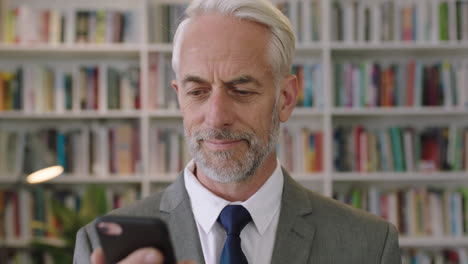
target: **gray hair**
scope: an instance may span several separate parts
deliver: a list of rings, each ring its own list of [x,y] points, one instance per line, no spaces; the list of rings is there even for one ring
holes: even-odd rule
[[[275,79],[285,76],[290,73],[295,47],[295,37],[290,22],[286,16],[281,13],[270,1],[266,0],[193,0],[186,11],[187,18],[183,20],[177,29],[174,38],[172,66],[177,78],[179,78],[178,74],[180,57],[180,52],[183,33],[192,18],[211,12],[216,12],[227,15],[232,15],[238,18],[262,24],[268,27],[272,36],[267,52],[267,56],[270,62]]]

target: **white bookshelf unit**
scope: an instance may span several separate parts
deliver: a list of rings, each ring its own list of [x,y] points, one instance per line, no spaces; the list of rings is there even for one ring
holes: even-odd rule
[[[320,171],[303,169],[304,161],[292,161],[292,175],[305,185],[330,197],[339,192],[348,192],[351,187],[367,188],[371,186],[386,191],[423,187],[456,189],[461,187],[468,188],[468,137],[462,138],[463,146],[460,151],[462,165],[456,169],[441,171],[420,170],[416,165],[413,171],[377,170],[373,171],[339,170],[335,168],[334,159],[343,153],[338,153],[334,135],[337,128],[361,125],[367,131],[385,130],[390,127],[414,127],[419,132],[431,126],[459,127],[465,131],[468,126],[468,76],[468,45],[468,2],[453,0],[418,0],[414,1],[392,0],[366,1],[340,0],[336,1],[314,0],[274,0],[283,10],[289,13],[298,36],[295,64],[317,63],[321,73],[312,77],[319,85],[313,89],[315,100],[312,107],[297,107],[285,127],[306,128],[321,133],[321,152],[313,155],[321,157]],[[157,163],[163,153],[157,149],[168,148],[158,141],[164,134],[155,130],[169,128],[177,132],[163,138],[183,150],[183,143],[177,133],[181,134],[181,116],[168,83],[171,76],[169,70],[172,47],[169,34],[162,33],[174,29],[170,17],[180,15],[181,6],[165,12],[163,6],[185,5],[188,1],[150,0],[102,0],[66,1],[0,0],[0,20],[8,13],[2,7],[17,8],[21,11],[30,13],[34,10],[53,9],[64,15],[63,41],[57,41],[58,36],[48,41],[26,40],[8,42],[5,38],[5,26],[0,32],[0,72],[12,71],[21,66],[41,65],[66,71],[68,66],[73,77],[73,102],[70,109],[58,109],[40,110],[28,109],[29,98],[23,94],[21,98],[23,110],[2,110],[0,103],[0,129],[27,131],[34,128],[67,128],[72,124],[81,125],[86,133],[100,135],[106,134],[101,128],[121,123],[132,124],[136,132],[135,162],[131,173],[102,173],[103,167],[108,167],[108,147],[95,154],[100,162],[89,164],[86,172],[68,173],[50,183],[67,186],[95,183],[137,186],[142,198],[173,180],[188,158],[184,155],[173,155],[165,158],[168,169],[161,169],[162,164]],[[353,94],[350,105],[336,106],[338,77],[334,69],[337,63],[352,65],[367,64],[365,71],[352,70],[349,78],[363,76],[372,72],[370,67],[379,62],[383,69],[394,64],[402,66],[403,78],[401,84],[410,77],[405,72],[406,64],[420,61],[422,66],[441,65],[439,87],[445,86],[444,63],[449,63],[454,75],[445,93],[457,82],[453,103],[447,99],[438,105],[418,104],[405,97],[403,105],[388,105],[380,104],[359,106],[356,88],[346,91]],[[128,41],[96,43],[98,38],[88,31],[89,42],[77,42],[77,13],[84,10],[97,13],[116,12],[129,13],[131,33]],[[123,68],[132,65],[140,69],[135,102],[139,106],[129,109],[108,109],[109,100],[107,69],[117,65]],[[462,237],[425,235],[401,236],[401,246],[405,248],[468,248],[468,230],[462,230]],[[80,104],[80,68],[96,65],[99,70],[99,87],[92,110],[83,110]],[[363,80],[369,85],[358,95],[376,99],[375,90],[371,90],[372,75],[353,82],[349,87],[363,87]],[[0,170],[0,183],[6,188],[18,182],[23,173],[3,175]],[[401,85],[390,92],[407,92],[407,85]],[[85,146],[81,157],[87,157],[92,147]],[[447,8],[446,21],[440,20],[445,18],[441,9]],[[29,82],[30,90],[38,84]],[[468,211],[462,210],[462,214],[468,218]],[[446,23],[448,32],[441,33]],[[88,23],[99,23],[90,18]],[[107,136],[100,140],[108,142]]]

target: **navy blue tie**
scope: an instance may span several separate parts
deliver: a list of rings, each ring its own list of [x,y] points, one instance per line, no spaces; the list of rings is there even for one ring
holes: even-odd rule
[[[219,216],[218,220],[224,228],[226,230],[227,236],[222,253],[220,260],[220,264],[248,264],[247,260],[241,248],[241,243],[240,234],[243,228],[251,221],[251,217],[249,213],[246,208],[241,205],[227,205],[221,212]]]

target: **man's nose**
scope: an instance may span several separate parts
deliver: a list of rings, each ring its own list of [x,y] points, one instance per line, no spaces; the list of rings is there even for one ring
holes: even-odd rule
[[[205,121],[210,127],[217,128],[224,128],[232,125],[233,123],[235,114],[234,103],[227,93],[226,91],[220,90],[216,90],[218,91],[213,91],[208,100],[207,106],[205,110]]]

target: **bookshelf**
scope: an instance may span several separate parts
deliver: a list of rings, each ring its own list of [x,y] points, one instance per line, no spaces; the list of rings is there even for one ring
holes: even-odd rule
[[[335,168],[336,144],[334,133],[338,127],[361,125],[370,131],[409,126],[422,130],[429,126],[468,127],[468,82],[462,71],[468,76],[468,5],[466,1],[447,0],[390,1],[344,0],[325,1],[321,0],[274,0],[291,19],[298,37],[295,64],[302,67],[306,65],[319,65],[322,74],[312,76],[312,92],[314,103],[311,107],[296,107],[290,120],[283,128],[292,130],[299,140],[304,138],[303,129],[321,133],[321,151],[317,154],[316,141],[312,142],[315,160],[319,155],[322,162],[319,171],[304,169],[304,161],[292,160],[292,175],[305,185],[330,197],[339,192],[348,192],[352,186],[376,186],[383,190],[427,186],[454,188],[468,185],[468,168],[464,165],[455,170],[439,171],[425,171],[416,169],[412,171],[339,171]],[[54,128],[79,124],[86,130],[93,131],[93,127],[105,127],[119,122],[129,123],[136,127],[139,164],[134,173],[99,175],[99,169],[86,173],[65,175],[51,182],[52,185],[68,186],[98,183],[114,186],[136,186],[142,198],[174,180],[186,157],[172,153],[170,169],[154,169],[159,135],[156,131],[166,129],[181,132],[181,116],[168,83],[170,79],[171,34],[186,0],[139,0],[60,1],[0,0],[0,19],[5,19],[5,7],[27,6],[19,11],[33,12],[52,8],[64,16],[61,35],[41,41],[11,41],[4,37],[5,28],[0,29],[0,72],[14,72],[19,66],[46,65],[55,69],[70,68],[74,83],[75,95],[72,108],[68,110],[35,111],[31,110],[0,110],[0,129],[26,131],[36,126]],[[336,64],[381,64],[383,68],[396,64],[403,69],[411,62],[421,62],[422,67],[440,67],[441,87],[457,86],[451,90],[454,101],[434,106],[407,104],[383,106],[378,104],[349,106],[336,104],[338,76],[335,71]],[[86,12],[85,18],[110,13],[128,13],[135,32],[126,40],[97,43],[97,33],[87,32],[90,41],[77,42],[78,12]],[[117,64],[121,70],[133,65],[139,69],[136,100],[138,106],[131,109],[109,109],[106,69]],[[96,110],[83,110],[79,104],[79,67],[96,65],[99,69],[98,105]],[[405,248],[468,248],[466,229],[464,237],[441,237],[427,236],[401,237],[401,245]],[[356,78],[353,84],[357,87],[369,84],[361,95],[376,96],[371,92],[370,65],[365,72],[352,71]],[[0,177],[0,184],[6,188],[17,183],[19,174],[14,177]],[[389,92],[406,91],[405,81],[386,86]],[[444,63],[451,64],[455,78],[444,78]],[[468,149],[460,149],[463,161],[468,159]],[[98,156],[105,161],[109,153],[103,150]],[[172,142],[182,149],[183,143],[174,138]],[[304,94],[308,93],[311,84],[304,84]],[[87,23],[98,23],[92,17]],[[50,32],[60,32],[51,26]],[[404,73],[406,81],[411,77]],[[348,92],[357,93],[352,88]]]

